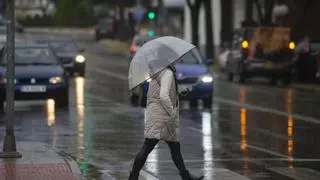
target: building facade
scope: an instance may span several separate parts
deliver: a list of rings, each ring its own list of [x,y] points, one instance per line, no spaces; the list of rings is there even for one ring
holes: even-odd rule
[[[54,13],[55,7],[54,3],[49,0],[15,0],[15,3],[16,13],[18,17],[26,17],[28,16],[34,18],[32,17],[38,16],[51,15]]]

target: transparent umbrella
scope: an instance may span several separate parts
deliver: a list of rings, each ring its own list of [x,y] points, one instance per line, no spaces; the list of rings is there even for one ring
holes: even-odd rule
[[[154,76],[154,75],[158,73],[171,64],[179,60],[180,57],[192,50],[195,46],[181,39],[175,37],[169,36],[165,36],[150,41],[143,45],[135,55],[132,60],[130,64],[129,71],[129,90],[133,90],[133,89]]]

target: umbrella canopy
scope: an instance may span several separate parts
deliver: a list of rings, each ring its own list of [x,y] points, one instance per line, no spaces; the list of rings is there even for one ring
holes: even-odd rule
[[[133,89],[152,77],[153,76],[161,71],[166,67],[175,62],[179,60],[179,58],[188,52],[192,50],[195,46],[181,39],[175,37],[169,36],[165,36],[150,41],[143,45],[135,55],[132,60],[130,64],[129,71],[129,90]]]

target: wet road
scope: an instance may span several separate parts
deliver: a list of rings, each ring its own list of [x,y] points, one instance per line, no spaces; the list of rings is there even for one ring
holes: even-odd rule
[[[190,109],[186,103],[181,112],[181,139],[182,151],[188,168],[195,174],[204,174],[207,180],[218,179],[227,179],[240,180],[245,179],[268,180],[306,179],[307,180],[320,179],[320,146],[317,142],[317,138],[320,134],[320,93],[314,92],[303,92],[292,89],[273,88],[265,86],[251,85],[243,86],[215,79],[214,104],[211,110],[201,109]],[[70,92],[71,105],[67,110],[55,110],[53,99],[42,102],[17,102],[16,107],[16,135],[18,140],[40,141],[55,149],[69,153],[80,163],[86,175],[89,164],[98,167],[105,172],[109,172],[119,180],[126,180],[134,157],[143,142],[144,109],[132,107],[128,104],[127,81],[127,58],[110,55],[88,37],[78,36],[79,43],[87,49],[87,78],[73,78]],[[164,143],[160,143],[150,155],[142,174],[144,178],[150,180],[154,179],[169,180],[179,179],[177,170],[172,162],[168,149]],[[41,38],[46,35],[27,34],[29,38]],[[3,126],[0,135],[3,136]]]

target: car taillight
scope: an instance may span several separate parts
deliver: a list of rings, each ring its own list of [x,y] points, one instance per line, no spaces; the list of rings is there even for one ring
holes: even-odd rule
[[[132,44],[129,49],[131,53],[135,53],[137,51],[137,47],[133,44]]]

